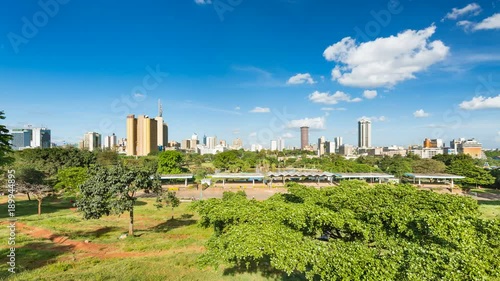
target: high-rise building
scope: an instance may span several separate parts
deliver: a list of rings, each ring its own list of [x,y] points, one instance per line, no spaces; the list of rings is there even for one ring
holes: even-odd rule
[[[242,148],[243,148],[243,143],[241,139],[239,138],[238,138],[234,140],[233,143],[232,149],[238,150]]]
[[[46,128],[32,128],[32,137],[31,141],[30,146],[34,148],[38,147],[43,148],[50,148],[51,146],[51,130]]]
[[[205,146],[207,146],[207,137],[204,133],[203,139],[203,143],[201,143]]]
[[[444,143],[442,139],[430,139],[426,138],[423,143],[423,148],[442,148],[444,147]]]
[[[276,140],[272,140],[270,144],[270,150],[273,151],[277,151],[278,149],[278,142]]]
[[[335,146],[335,150],[333,150],[337,153],[339,150],[340,146],[344,145],[343,144],[343,138],[341,137],[335,137],[334,140]]]
[[[86,149],[90,151],[94,151],[96,149],[101,148],[101,136],[99,133],[93,132],[89,132],[85,134],[84,133],[83,144],[83,149]]]
[[[128,115],[127,118],[127,155],[140,156],[146,156],[150,153],[154,151],[158,151],[158,123],[155,119],[151,119],[147,116],[143,115],[139,115],[136,119],[134,115]]]
[[[192,150],[196,150],[198,143],[199,145],[198,135],[195,133],[194,133],[191,138],[189,148]]]
[[[13,150],[20,150],[24,148],[30,147],[31,143],[32,135],[32,130],[30,129],[14,129],[11,131],[12,137],[12,141],[11,146]]]
[[[306,148],[309,144],[309,127],[305,126],[304,126],[300,128],[301,132],[301,148],[302,150]]]
[[[358,122],[358,147],[363,148],[370,148],[371,146],[371,121],[367,119],[363,119]]]
[[[473,158],[478,159],[485,158],[482,151],[482,144],[477,141],[477,140],[473,139],[469,139],[462,142],[456,147],[458,147],[457,152],[460,154],[464,154],[469,155]]]
[[[189,139],[184,139],[186,140],[182,140],[180,148],[183,150],[187,150],[191,149],[191,140]]]
[[[155,119],[157,123],[157,145],[159,150],[162,151],[168,146],[168,124],[164,122],[162,105],[160,100],[158,100],[158,115]]]
[[[317,147],[318,155],[321,156],[325,154],[325,148],[326,148],[325,146],[326,138],[323,136],[318,139],[318,143]]]
[[[118,143],[116,135],[114,133],[110,136],[106,136],[104,139],[103,146],[103,148],[108,149],[113,149],[118,146]]]
[[[285,140],[283,138],[279,138],[278,141],[277,147],[278,151],[283,151],[285,148]]]
[[[219,144],[223,147],[227,147],[227,142],[224,140],[220,140],[220,143]]]
[[[326,141],[325,144],[325,153],[328,154],[335,154],[336,152],[335,143],[331,141]]]
[[[253,152],[257,152],[263,149],[262,145],[258,144],[252,144],[251,147],[251,151]]]
[[[211,149],[215,149],[215,147],[217,144],[216,137],[207,137],[206,140],[206,144],[207,148]]]

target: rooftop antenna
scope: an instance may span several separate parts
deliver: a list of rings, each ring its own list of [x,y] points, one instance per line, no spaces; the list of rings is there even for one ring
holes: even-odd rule
[[[158,99],[158,113],[159,115],[157,116],[162,117],[163,111],[161,101],[162,100]]]

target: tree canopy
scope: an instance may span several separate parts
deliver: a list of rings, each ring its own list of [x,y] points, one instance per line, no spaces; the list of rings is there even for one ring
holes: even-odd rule
[[[268,273],[277,271],[301,276],[309,280],[481,280],[500,277],[500,220],[480,220],[477,202],[469,198],[423,191],[407,185],[378,185],[370,188],[365,182],[349,181],[337,187],[318,189],[299,186],[291,187],[289,194],[278,194],[265,201],[248,200],[245,196],[234,194],[224,194],[224,198],[196,202],[194,207],[200,214],[202,227],[214,227],[214,233],[206,246],[208,250],[199,261],[203,264],[210,265],[228,264],[238,271],[256,267]]]
[[[181,152],[175,151],[162,151],[158,156],[158,173],[163,174],[178,174],[182,173],[186,170],[183,168],[184,156]]]
[[[137,192],[143,190],[156,193],[161,195],[161,186],[158,178],[153,176],[147,171],[139,169],[134,169],[118,165],[109,168],[100,166],[97,166],[90,169],[90,176],[88,180],[80,186],[80,195],[77,201],[78,210],[82,212],[85,219],[98,219],[105,215],[116,214],[118,215],[128,211],[130,216],[129,231],[129,235],[133,235],[134,231],[134,208],[137,197]]]

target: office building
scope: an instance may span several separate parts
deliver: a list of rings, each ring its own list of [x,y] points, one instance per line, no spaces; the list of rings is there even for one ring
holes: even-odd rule
[[[444,143],[442,139],[430,139],[426,138],[423,143],[423,148],[442,148],[444,147]]]
[[[106,136],[104,139],[103,146],[104,149],[115,149],[118,145],[118,141],[116,136],[114,133],[110,136]]]
[[[252,144],[251,147],[250,151],[255,152],[257,152],[263,149],[262,145],[258,144]]]
[[[367,119],[363,119],[358,122],[358,147],[363,148],[370,148],[371,146],[371,121]]]
[[[215,149],[215,147],[217,144],[217,139],[214,135],[214,137],[206,137],[206,144],[205,146],[210,149]]]
[[[196,133],[194,133],[191,138],[189,146],[190,151],[191,150],[196,151],[197,147],[199,143],[198,136]]]
[[[32,130],[30,129],[13,129],[11,132],[12,137],[11,148],[14,150],[20,150],[25,148],[29,148],[31,144],[32,134]]]
[[[336,152],[335,142],[327,141],[325,141],[325,153],[328,154],[335,154]]]
[[[279,138],[277,142],[277,147],[278,151],[283,151],[285,148],[285,140],[283,138]]]
[[[355,150],[353,146],[351,145],[344,144],[340,146],[339,150],[339,154],[346,156],[349,156],[354,155]]]
[[[321,156],[325,154],[326,148],[325,146],[326,140],[324,136],[323,136],[318,139],[317,149],[318,153],[318,156]]]
[[[40,148],[50,148],[51,146],[51,130],[46,128],[32,128],[32,137],[30,145],[31,147],[35,148],[39,147]]]
[[[181,150],[187,150],[191,149],[191,140],[189,139],[184,139],[186,140],[182,140],[180,147]]]
[[[243,147],[243,143],[241,139],[239,138],[238,138],[234,140],[231,149],[236,150],[242,149]]]
[[[341,145],[342,146],[343,144],[343,138],[341,137],[336,137],[334,138],[335,148],[335,152],[338,152]]]
[[[168,147],[168,124],[164,122],[162,105],[160,100],[158,100],[158,116],[154,118],[156,120],[157,126],[157,145],[159,150],[161,151],[165,150],[166,147]]]
[[[306,149],[307,146],[309,146],[309,127],[305,126],[304,126],[300,128],[301,132],[301,148],[302,150]]]
[[[270,150],[273,151],[277,151],[278,149],[278,144],[276,140],[272,140],[270,146]]]
[[[474,139],[468,139],[470,140],[465,140],[457,145],[457,152],[460,154],[465,154],[471,156],[472,158],[479,159],[485,158],[485,155],[483,155],[482,146],[483,145],[476,140]]]
[[[146,156],[150,153],[158,150],[158,122],[154,119],[152,119],[145,115],[139,115],[136,119],[134,115],[128,115],[127,118],[127,155],[132,156]]]
[[[97,149],[101,148],[101,136],[99,133],[93,132],[89,132],[85,134],[83,140],[83,149],[90,150],[88,151],[93,151]]]

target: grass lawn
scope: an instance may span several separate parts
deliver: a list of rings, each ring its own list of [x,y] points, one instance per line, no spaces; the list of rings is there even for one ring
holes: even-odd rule
[[[41,217],[36,214],[37,208],[36,201],[28,201],[24,198],[17,198],[16,209],[18,224],[33,228],[47,230],[55,235],[66,236],[72,241],[82,244],[83,249],[72,245],[64,245],[70,242],[55,243],[47,239],[34,237],[27,234],[29,229],[18,229],[16,237],[16,268],[18,273],[11,275],[8,271],[5,254],[0,265],[0,280],[166,280],[273,280],[262,276],[260,273],[245,273],[234,275],[224,274],[224,268],[199,268],[196,261],[204,250],[203,245],[212,234],[212,230],[200,228],[197,224],[197,215],[188,209],[188,203],[184,203],[174,210],[174,220],[171,209],[157,209],[154,205],[155,199],[140,199],[135,210],[135,221],[136,237],[119,240],[119,236],[128,230],[128,215],[104,217],[99,220],[83,220],[80,214],[73,209],[69,200],[50,199],[43,204]],[[0,200],[0,221],[4,222],[0,230],[0,252],[7,253],[9,231],[5,223],[7,219],[7,208],[5,197]],[[112,251],[113,255],[106,257],[107,253],[99,250],[87,251],[83,247],[98,245],[104,249]],[[82,243],[86,240],[91,240],[88,245]]]

